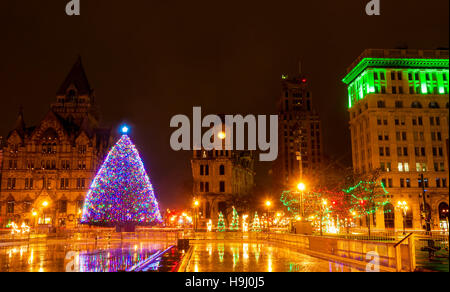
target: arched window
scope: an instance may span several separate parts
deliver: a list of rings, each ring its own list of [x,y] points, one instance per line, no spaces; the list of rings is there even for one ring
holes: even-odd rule
[[[42,153],[53,154],[57,153],[56,152],[56,147],[59,137],[55,129],[51,128],[47,128],[41,137],[42,143]]]
[[[69,101],[73,101],[76,97],[76,91],[72,89],[70,90],[69,90],[66,96],[66,99]]]
[[[413,213],[411,208],[409,208],[406,213],[405,220],[405,227],[408,228],[413,228]]]
[[[392,204],[389,203],[384,206],[384,214],[385,228],[391,229],[395,228],[395,214],[394,210],[395,210]]]
[[[412,108],[422,108],[422,106],[420,102],[416,101],[414,101],[411,105]]]
[[[205,211],[205,217],[206,219],[210,219],[211,217],[211,205],[209,201],[206,202]]]
[[[220,175],[225,175],[225,166],[224,165],[220,165],[219,170]]]
[[[430,102],[429,104],[429,108],[435,108],[435,109],[439,108],[439,104],[436,102]]]
[[[62,213],[66,213],[67,211],[67,200],[63,200],[65,199],[59,201],[59,212]]]
[[[446,221],[448,219],[449,215],[449,207],[447,203],[443,202],[439,204],[439,217],[440,221]]]

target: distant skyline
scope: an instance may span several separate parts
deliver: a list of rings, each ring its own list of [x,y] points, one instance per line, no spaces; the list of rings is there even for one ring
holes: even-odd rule
[[[37,124],[45,115],[56,98],[56,93],[77,57],[81,55],[88,79],[96,94],[96,100],[103,117],[102,126],[113,127],[119,137],[119,126],[126,122],[130,127],[130,136],[138,148],[163,208],[180,206],[184,201],[191,176],[190,164],[191,152],[173,152],[168,141],[173,130],[169,125],[170,118],[178,113],[192,116],[192,106],[201,106],[205,114],[217,113],[244,114],[276,114],[276,101],[280,94],[281,74],[298,74],[298,63],[302,62],[302,71],[312,83],[313,102],[321,117],[323,129],[325,155],[340,157],[349,165],[351,159],[350,134],[348,129],[347,92],[341,80],[345,75],[346,69],[365,48],[389,48],[404,47],[425,49],[448,48],[449,22],[449,0],[437,0],[425,6],[423,1],[381,1],[381,16],[366,16],[364,9],[367,1],[353,1],[349,3],[341,1],[229,1],[222,3],[211,1],[179,1],[163,2],[136,0],[131,3],[122,1],[82,1],[82,16],[70,17],[64,14],[65,1],[10,1],[3,3],[0,21],[0,89],[0,136],[6,136],[14,125],[20,105],[23,105],[25,121],[28,126]],[[263,187],[272,163],[259,162],[257,166],[256,186]]]

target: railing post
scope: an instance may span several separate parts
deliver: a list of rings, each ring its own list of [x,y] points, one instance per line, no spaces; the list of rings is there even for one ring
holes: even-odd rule
[[[396,271],[399,272],[402,270],[402,262],[400,245],[399,243],[396,247],[395,245],[395,250],[396,266]]]
[[[410,265],[410,271],[413,272],[415,271],[416,267],[416,261],[415,244],[415,238],[414,233],[409,239],[409,247]]]

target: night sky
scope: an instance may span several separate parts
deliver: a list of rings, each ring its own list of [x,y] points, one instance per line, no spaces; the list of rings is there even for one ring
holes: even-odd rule
[[[280,94],[280,77],[282,73],[296,74],[300,59],[303,71],[312,83],[315,105],[320,113],[323,125],[325,153],[334,158],[342,157],[350,164],[350,138],[346,108],[346,90],[341,81],[347,67],[365,48],[391,48],[402,47],[432,49],[448,46],[449,24],[449,0],[418,1],[393,0],[381,0],[381,16],[366,16],[364,8],[367,0],[351,1],[284,0],[262,1],[247,0],[233,1],[156,1],[146,0],[118,1],[81,0],[81,16],[65,16],[65,6],[68,0],[23,1],[7,0],[0,3],[0,135],[6,136],[13,126],[20,104],[24,107],[25,120],[28,126],[38,123],[45,115],[56,96],[56,92],[78,55],[82,56],[84,66],[103,116],[102,126],[117,127],[123,120],[133,126],[131,137],[137,145],[163,207],[173,207],[185,202],[190,190],[190,152],[174,152],[170,149],[169,138],[174,129],[169,128],[170,117],[177,114],[192,115],[192,106],[201,106],[204,113],[276,114],[276,101]],[[257,163],[257,187],[263,187],[272,163]]]

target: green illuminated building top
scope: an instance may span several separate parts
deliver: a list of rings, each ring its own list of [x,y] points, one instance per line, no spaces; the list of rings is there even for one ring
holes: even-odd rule
[[[350,108],[369,94],[431,94],[440,95],[449,93],[449,56],[447,50],[380,50],[370,49],[364,51],[362,55],[349,67],[347,74],[342,81],[348,85],[348,107]]]

